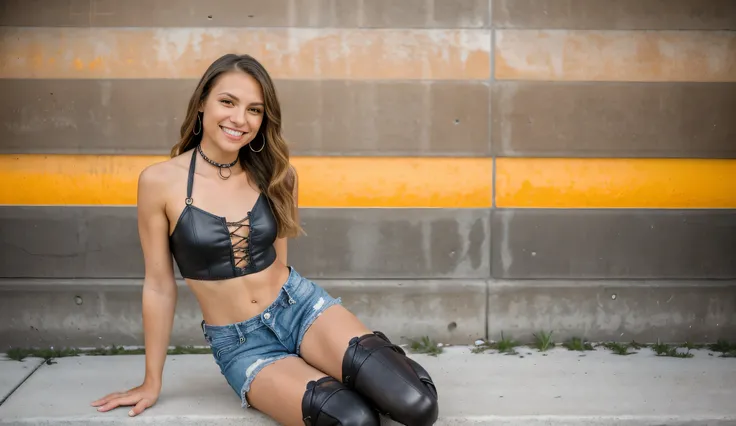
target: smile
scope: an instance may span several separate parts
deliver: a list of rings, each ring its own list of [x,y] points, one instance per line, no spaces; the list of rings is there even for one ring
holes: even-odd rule
[[[223,131],[228,135],[237,138],[239,138],[243,136],[244,132],[239,131],[220,126]]]

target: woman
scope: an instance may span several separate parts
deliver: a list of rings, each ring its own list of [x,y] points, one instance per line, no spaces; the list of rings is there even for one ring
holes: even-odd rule
[[[287,239],[301,233],[297,212],[298,176],[289,163],[289,150],[281,134],[281,111],[272,79],[260,63],[248,55],[225,54],[206,70],[193,94],[181,130],[181,141],[171,150],[171,159],[142,170],[138,186],[138,224],[145,266],[142,303],[146,353],[144,383],[125,392],[115,392],[91,404],[101,411],[132,405],[131,417],[156,403],[162,386],[162,372],[170,337],[177,293],[171,254],[202,309],[202,332],[225,379],[242,400],[243,406],[258,409],[282,424],[333,425],[379,425],[378,411],[407,426],[433,425],[438,416],[437,391],[428,373],[381,333],[370,331],[334,297],[287,265]]]

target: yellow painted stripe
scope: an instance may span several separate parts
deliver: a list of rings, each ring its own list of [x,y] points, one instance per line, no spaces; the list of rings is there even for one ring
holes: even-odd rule
[[[495,39],[495,76],[499,79],[579,81],[659,81],[730,82],[736,81],[736,31],[581,31],[555,30],[498,30]]]
[[[291,159],[300,176],[300,206],[305,207],[429,207],[466,208],[491,206],[492,164],[489,158],[367,158],[301,157]],[[92,205],[135,205],[138,176],[142,168],[167,158],[156,156],[72,155],[3,155],[0,159],[0,204],[59,205],[79,204]]]
[[[498,158],[496,165],[496,203],[498,207],[542,208],[736,208],[736,160],[664,159],[548,159],[526,158]]]
[[[262,61],[274,78],[315,79],[488,79],[490,75],[490,30],[439,29],[364,29],[260,28],[22,28],[5,27],[0,30],[0,78],[198,78],[212,61],[224,53],[248,53]]]

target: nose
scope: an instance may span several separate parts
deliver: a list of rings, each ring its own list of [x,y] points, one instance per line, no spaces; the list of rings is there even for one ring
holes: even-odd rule
[[[246,115],[247,111],[243,108],[234,108],[233,113],[230,118],[231,122],[236,126],[241,129],[247,124],[247,117]],[[249,129],[244,129],[247,130]]]

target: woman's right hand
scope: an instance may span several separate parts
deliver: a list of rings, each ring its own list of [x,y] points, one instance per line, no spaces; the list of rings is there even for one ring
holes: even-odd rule
[[[120,406],[134,406],[128,413],[129,416],[136,416],[155,404],[160,394],[160,387],[149,383],[145,382],[141,385],[123,392],[116,392],[109,394],[102,398],[91,403],[92,406],[97,407],[99,412],[105,412]]]

